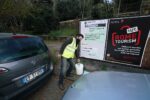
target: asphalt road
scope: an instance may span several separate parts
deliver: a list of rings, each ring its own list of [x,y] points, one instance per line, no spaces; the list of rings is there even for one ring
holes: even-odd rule
[[[63,91],[58,88],[58,82],[59,76],[58,78],[59,74],[59,65],[57,65],[55,69],[54,75],[49,79],[48,80],[46,83],[34,92],[30,94],[30,95],[25,98],[25,100],[60,100],[64,94],[64,93],[69,86],[74,82],[72,81],[74,81],[78,78],[72,79],[74,80],[69,79],[65,79],[64,83],[65,82],[64,86],[65,84],[65,90],[63,90]],[[49,41],[51,42],[46,42],[46,43],[50,50],[51,49],[56,49],[54,50],[58,51],[60,47],[62,42],[54,41]],[[73,74],[74,76],[76,75],[74,74]]]
[[[63,90],[63,91],[59,89],[57,84],[58,80],[58,76],[53,76],[52,78],[47,81],[44,85],[45,86],[41,86],[39,89],[28,96],[27,96],[26,100],[61,100],[62,97],[65,91],[70,85],[70,83],[71,85],[73,81],[66,79],[65,80],[65,90]]]

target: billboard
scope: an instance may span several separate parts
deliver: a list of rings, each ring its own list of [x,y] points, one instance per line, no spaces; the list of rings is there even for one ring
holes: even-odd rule
[[[102,60],[104,59],[105,47],[106,36],[107,32],[107,27],[108,21],[107,19],[105,20],[97,20],[81,21],[80,24],[80,33],[84,35],[84,39],[81,41],[80,50],[80,57],[90,58],[91,59]]]
[[[150,17],[136,17],[134,18],[126,18],[110,19],[109,28],[107,44],[107,47],[105,59],[109,61],[113,61],[123,63],[131,64],[139,66],[140,65],[143,53],[146,41],[147,41],[148,34],[150,29]]]

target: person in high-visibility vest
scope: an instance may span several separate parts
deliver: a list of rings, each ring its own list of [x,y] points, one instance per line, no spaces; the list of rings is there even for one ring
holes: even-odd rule
[[[85,37],[81,34],[78,34],[74,37],[68,38],[62,45],[59,53],[58,56],[61,57],[61,66],[60,71],[59,80],[58,84],[60,89],[64,89],[64,83],[63,83],[65,75],[67,76],[65,77],[69,77],[74,66],[73,58],[76,56],[77,62],[81,61],[79,59],[79,51],[78,47],[79,49],[79,45],[80,41]],[[67,66],[69,63],[69,67]]]

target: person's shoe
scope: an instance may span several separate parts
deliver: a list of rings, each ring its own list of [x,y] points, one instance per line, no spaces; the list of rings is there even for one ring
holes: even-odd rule
[[[59,89],[62,90],[64,90],[65,89],[64,84],[57,84],[59,85]]]

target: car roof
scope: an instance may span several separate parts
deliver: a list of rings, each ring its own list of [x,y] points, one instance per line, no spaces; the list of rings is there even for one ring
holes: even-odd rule
[[[0,33],[0,37],[6,37],[19,36],[26,36],[33,37],[37,37],[37,36],[25,34],[13,33]]]
[[[150,94],[149,96],[150,90],[150,74],[147,74],[123,72],[103,71],[98,71],[100,72],[95,72],[85,75],[84,75],[78,80],[70,87],[66,93],[63,98],[63,100],[70,100],[73,96],[73,99],[71,100],[149,100],[150,98]]]

